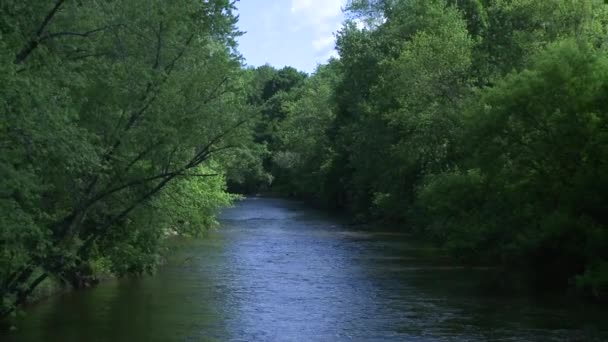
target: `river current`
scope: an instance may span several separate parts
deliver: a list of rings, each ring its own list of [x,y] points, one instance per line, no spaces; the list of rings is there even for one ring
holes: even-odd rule
[[[503,276],[495,270],[459,267],[429,253],[429,249],[403,235],[382,227],[360,228],[294,201],[265,198],[249,198],[224,211],[220,228],[201,241],[184,242],[167,264],[155,275],[142,278],[107,281],[96,288],[59,295],[27,308],[25,316],[17,321],[17,330],[7,335],[0,335],[0,341],[44,341],[55,342],[88,341],[447,341],[608,341],[608,310],[559,296],[536,293],[493,291],[494,284]]]

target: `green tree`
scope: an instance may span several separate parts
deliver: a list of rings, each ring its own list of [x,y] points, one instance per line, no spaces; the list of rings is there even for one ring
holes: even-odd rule
[[[425,173],[443,166],[450,143],[454,117],[460,100],[467,88],[468,69],[471,63],[472,40],[460,12],[443,1],[409,1],[394,3],[382,14],[386,22],[374,29],[359,29],[353,24],[347,24],[338,39],[338,46],[344,70],[344,81],[337,89],[338,107],[336,122],[336,150],[341,161],[347,165],[341,172],[348,205],[356,212],[364,214],[372,209],[371,214],[389,219],[404,220],[407,208],[413,199],[413,193],[417,180]]]
[[[278,126],[278,146],[273,156],[275,183],[275,188],[283,193],[314,199],[318,203],[323,201],[326,206],[327,192],[326,173],[332,163],[333,153],[330,147],[327,131],[335,119],[334,90],[339,80],[338,61],[334,60],[327,65],[319,67],[313,76],[304,81],[303,85],[291,92],[291,100],[285,103],[286,117]]]
[[[172,208],[172,202],[157,196],[168,186],[178,194],[186,187],[193,193],[204,193],[208,201],[201,215],[213,215],[218,206],[226,203],[222,188],[208,173],[222,175],[224,165],[234,165],[233,159],[251,142],[251,122],[256,110],[247,104],[242,82],[241,62],[236,50],[234,4],[226,0],[195,2],[135,1],[82,3],[58,0],[48,4],[26,5],[16,1],[3,2],[0,20],[2,118],[0,126],[1,203],[2,219],[0,242],[3,246],[0,285],[4,314],[22,302],[49,276],[79,286],[95,258],[112,255],[113,269],[137,272],[151,269],[158,259],[156,246],[171,226],[157,224],[144,229],[129,222],[139,222],[152,211],[144,209],[151,206]],[[180,219],[202,229],[213,221],[210,217],[198,222],[190,216]],[[127,260],[110,251],[130,251]],[[187,182],[192,176],[206,183]]]
[[[485,90],[471,103],[462,144],[464,158],[460,170],[432,177],[421,189],[420,201],[426,210],[432,233],[458,254],[470,258],[482,258],[486,261],[529,265],[539,274],[559,286],[565,286],[574,276],[588,270],[593,273],[607,258],[608,236],[606,229],[605,200],[603,196],[608,186],[605,176],[607,145],[605,129],[608,109],[604,100],[608,67],[604,52],[596,50],[588,44],[567,40],[552,45],[533,59],[530,68],[509,76],[494,87]]]

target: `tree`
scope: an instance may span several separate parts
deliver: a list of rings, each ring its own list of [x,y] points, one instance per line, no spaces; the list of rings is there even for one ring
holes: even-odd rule
[[[25,6],[18,2],[5,2],[0,20],[2,53],[2,117],[0,129],[2,177],[1,211],[4,222],[0,236],[3,247],[0,284],[4,314],[23,302],[48,275],[78,287],[93,258],[114,255],[110,251],[118,246],[130,246],[133,253],[129,259],[111,258],[113,265],[137,273],[153,267],[157,250],[153,247],[170,227],[156,225],[146,230],[129,224],[146,215],[143,206],[171,206],[170,202],[157,196],[170,185],[178,193],[177,181],[194,191],[204,184],[217,184],[208,188],[208,212],[201,215],[211,215],[226,199],[218,195],[224,191],[211,177],[221,175],[235,153],[223,153],[244,148],[250,140],[250,128],[254,110],[246,103],[241,81],[240,57],[236,54],[234,3],[229,1],[184,2],[146,1],[80,3],[58,0],[51,4]],[[187,182],[192,177],[207,181],[203,183]],[[141,248],[141,237],[145,237],[147,247]],[[210,221],[197,224],[202,230]],[[181,218],[194,224],[191,218]]]
[[[404,221],[407,207],[412,200],[416,182],[424,174],[445,164],[446,150],[449,146],[453,116],[467,87],[468,70],[471,60],[472,41],[459,11],[442,1],[426,2],[420,1],[394,2],[384,13],[385,23],[373,30],[357,28],[354,24],[347,24],[338,39],[338,47],[344,67],[344,82],[338,90],[339,107],[336,120],[338,129],[335,149],[347,164],[343,174],[349,205],[355,212],[364,214],[372,209],[371,215]]]
[[[606,260],[607,237],[604,193],[608,187],[605,176],[607,144],[605,131],[608,109],[604,101],[608,63],[603,51],[597,51],[588,44],[567,40],[553,44],[534,58],[529,69],[510,75],[494,87],[485,90],[471,103],[462,144],[465,157],[460,170],[431,177],[421,190],[420,200],[427,212],[433,234],[460,255],[470,258],[482,256],[483,260],[529,266],[543,278],[561,287],[586,270],[594,273]]]
[[[335,118],[334,99],[334,89],[339,80],[338,61],[334,60],[330,64],[319,67],[313,76],[304,81],[303,85],[291,92],[291,99],[285,103],[286,117],[279,125],[277,131],[277,138],[279,142],[273,157],[274,170],[273,174],[276,178],[274,184],[276,189],[283,193],[309,198],[328,205],[326,201],[327,191],[326,172],[330,166],[333,156],[327,135],[327,131]]]

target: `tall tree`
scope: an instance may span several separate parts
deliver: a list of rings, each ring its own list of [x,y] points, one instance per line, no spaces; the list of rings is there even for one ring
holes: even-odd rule
[[[24,301],[46,277],[51,276],[78,286],[92,258],[109,254],[113,245],[128,244],[133,237],[145,235],[141,227],[128,225],[145,206],[149,206],[167,186],[194,177],[204,179],[221,173],[231,154],[220,154],[243,146],[248,142],[251,111],[240,88],[240,58],[236,52],[234,3],[226,0],[198,1],[144,1],[84,3],[58,0],[52,3],[27,6],[17,1],[3,2],[0,20],[2,55],[2,98],[0,142],[2,173],[1,199],[3,252],[0,287],[5,313]],[[154,226],[156,230],[147,235],[159,240],[167,227]],[[154,253],[153,249],[140,249],[141,254]],[[114,258],[115,265],[128,262]],[[224,191],[215,186],[212,191]]]

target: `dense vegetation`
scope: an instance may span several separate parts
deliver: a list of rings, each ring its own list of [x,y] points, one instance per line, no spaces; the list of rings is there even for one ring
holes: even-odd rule
[[[347,209],[361,221],[380,220],[393,223],[432,240],[463,262],[529,268],[543,284],[558,287],[574,285],[593,297],[605,299],[608,294],[608,59],[607,54],[608,7],[603,1],[527,0],[448,0],[349,1],[348,20],[336,38],[340,58],[320,67],[308,78],[290,77],[298,85],[285,87],[271,97],[268,117],[272,119],[270,138],[264,138],[271,154],[264,166],[274,177],[272,190],[306,198],[326,206]],[[258,68],[258,78],[268,72]]]
[[[338,57],[309,75],[288,67],[278,70],[269,66],[246,70],[236,48],[234,2],[227,0],[191,1],[146,0],[81,2],[64,0],[30,3],[7,0],[0,5],[0,271],[0,316],[12,312],[48,280],[80,287],[91,285],[100,271],[119,276],[149,272],[160,262],[166,236],[176,234],[196,236],[215,224],[215,214],[234,199],[226,190],[246,193],[267,191],[306,198],[326,207],[350,211],[358,221],[385,221],[432,240],[464,262],[532,268],[540,277],[559,287],[574,285],[598,299],[608,297],[608,21],[608,6],[602,0],[351,0],[346,9],[349,18],[337,36]]]
[[[247,103],[247,76],[242,69],[242,61],[236,50],[235,38],[238,34],[233,2],[228,0],[188,1],[141,0],[84,2],[63,0],[30,2],[7,0],[0,5],[0,297],[0,315],[11,312],[45,282],[52,281],[82,288],[95,282],[95,274],[101,271],[117,275],[136,274],[150,271],[159,263],[165,236],[177,234],[196,236],[215,224],[215,213],[233,199],[226,191],[226,170],[238,177],[236,164],[253,158],[251,130],[257,110]]]

